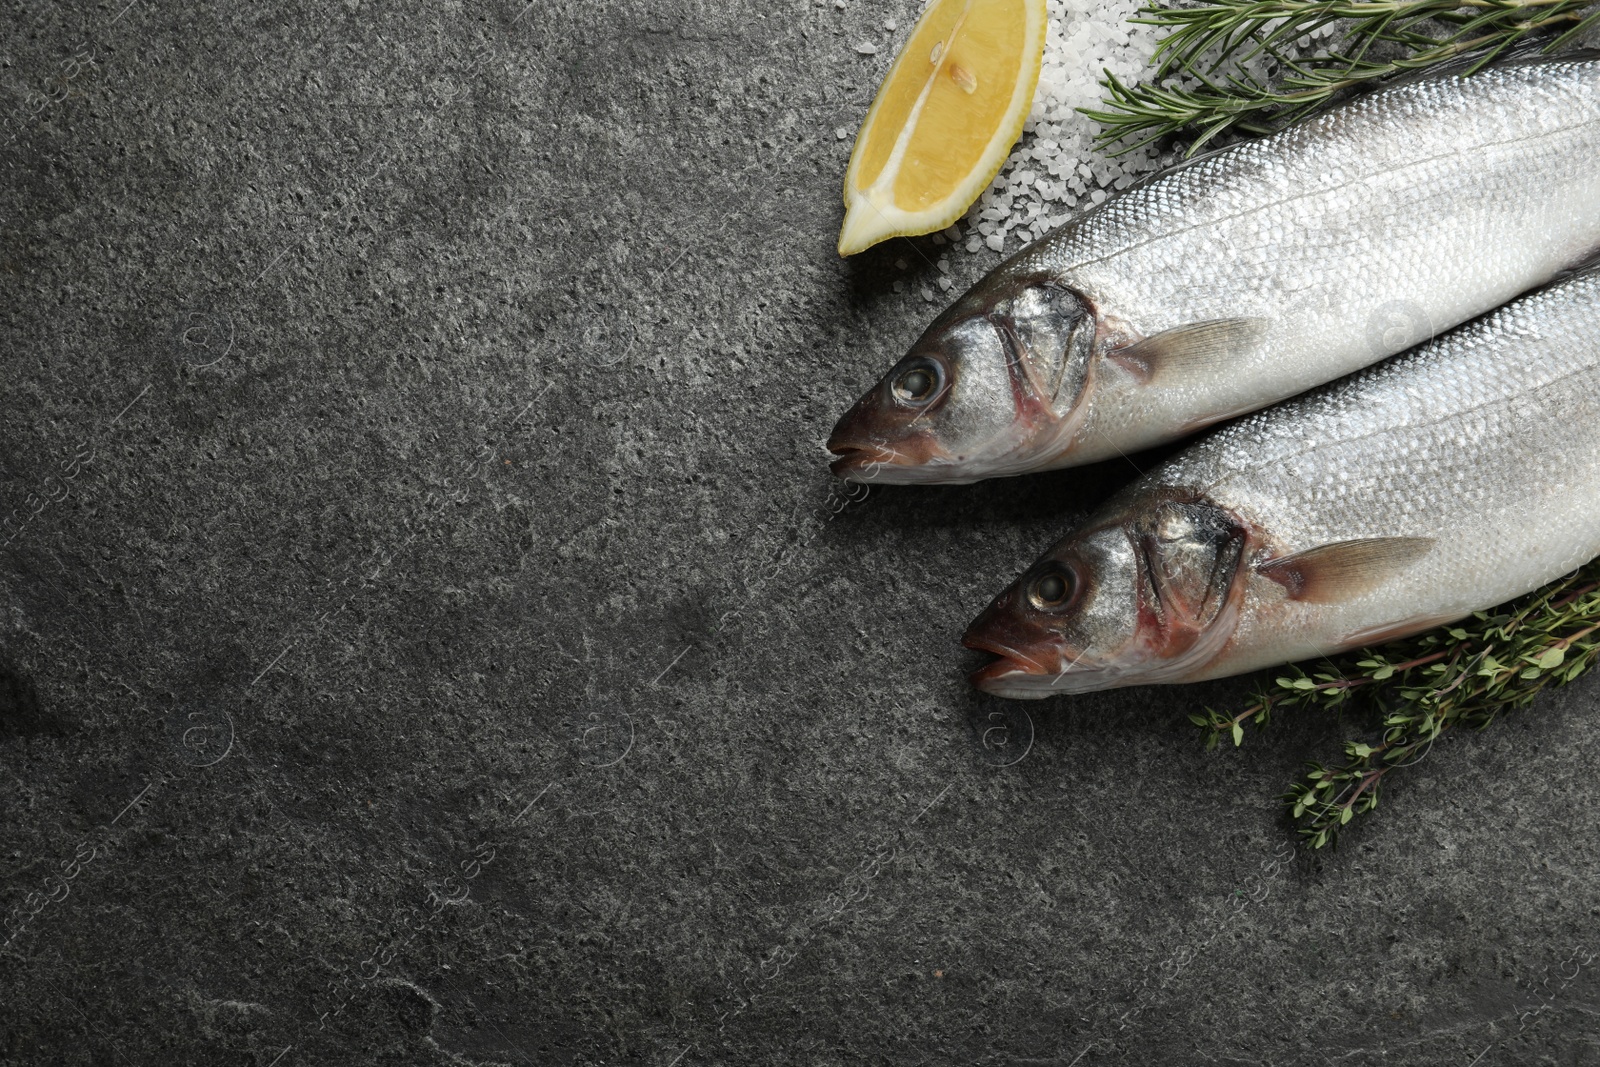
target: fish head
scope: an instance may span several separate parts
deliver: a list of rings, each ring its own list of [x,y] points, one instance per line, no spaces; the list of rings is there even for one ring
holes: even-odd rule
[[[998,596],[965,631],[963,644],[998,657],[970,676],[976,687],[1000,696],[1025,699],[1135,685],[1182,681],[1216,657],[1233,635],[1249,572],[1241,565],[1250,535],[1247,527],[1226,510],[1198,500],[1167,499],[1148,507],[1121,507],[1060,542]]]
[[[1081,421],[1080,410],[1097,329],[1094,314],[1080,294],[1044,275],[1009,276],[1002,271],[979,283],[931,325],[903,359],[838,421],[826,445],[836,456],[831,471],[851,481],[890,483],[958,483],[1034,469],[1066,450]]]

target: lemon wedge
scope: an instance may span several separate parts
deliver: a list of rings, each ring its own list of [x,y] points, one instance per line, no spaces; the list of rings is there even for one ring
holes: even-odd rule
[[[845,178],[845,217],[838,245],[840,256],[849,256],[889,238],[938,231],[958,219],[995,177],[1022,131],[1040,76],[1046,29],[1046,0],[934,0],[919,20],[879,90],[857,136]]]

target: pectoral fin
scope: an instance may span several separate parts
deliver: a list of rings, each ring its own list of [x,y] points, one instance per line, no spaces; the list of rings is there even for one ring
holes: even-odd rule
[[[1333,603],[1359,596],[1379,587],[1428,553],[1437,539],[1422,537],[1384,537],[1360,539],[1330,543],[1257,565],[1258,573],[1282,585],[1291,600],[1314,603]]]
[[[1226,364],[1258,341],[1264,332],[1265,319],[1237,318],[1204,321],[1167,330],[1110,353],[1109,358],[1128,368],[1145,381],[1166,383],[1198,374],[1210,374],[1225,370]]]

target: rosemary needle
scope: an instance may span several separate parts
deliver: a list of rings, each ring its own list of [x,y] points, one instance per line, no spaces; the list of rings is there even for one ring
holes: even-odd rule
[[[1154,80],[1131,86],[1106,71],[1104,104],[1080,111],[1102,127],[1095,141],[1102,148],[1123,142],[1118,155],[1174,134],[1192,132],[1191,155],[1223,133],[1265,134],[1279,129],[1326,105],[1345,89],[1402,72],[1429,68],[1474,52],[1469,74],[1532,37],[1561,31],[1545,47],[1557,50],[1600,20],[1593,0],[1289,0],[1228,0],[1191,7],[1146,7],[1134,21],[1171,30],[1156,46]],[[1332,48],[1300,55],[1318,33],[1331,27],[1340,32]],[[1245,69],[1252,61],[1276,69],[1273,79]]]

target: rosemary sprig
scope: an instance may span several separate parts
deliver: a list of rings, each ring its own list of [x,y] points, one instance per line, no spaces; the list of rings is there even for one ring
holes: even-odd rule
[[[1334,767],[1312,762],[1305,777],[1284,796],[1303,843],[1314,849],[1335,842],[1341,828],[1377,807],[1382,787],[1391,772],[1418,762],[1444,731],[1466,727],[1480,730],[1492,724],[1502,712],[1524,706],[1547,688],[1566,684],[1593,666],[1600,653],[1600,560],[1542,590],[1454,625],[1377,648],[1351,653],[1326,662],[1327,669],[1313,674],[1296,665],[1257,693],[1247,709],[1232,715],[1209,709],[1190,718],[1205,731],[1207,748],[1214,748],[1224,736],[1242,745],[1247,721],[1262,727],[1282,708],[1341,709],[1358,700],[1374,708],[1381,718],[1382,732],[1370,740],[1345,742],[1343,763]]]
[[[1106,70],[1104,107],[1079,110],[1102,127],[1095,142],[1102,147],[1134,139],[1116,154],[1134,150],[1163,137],[1191,130],[1197,135],[1187,150],[1191,155],[1223,132],[1262,134],[1279,129],[1322,107],[1340,92],[1371,80],[1441,64],[1471,52],[1476,54],[1463,73],[1474,72],[1526,39],[1560,30],[1546,50],[1563,46],[1600,20],[1594,0],[1217,0],[1194,7],[1145,7],[1133,22],[1170,30],[1155,49],[1156,75],[1148,84],[1128,85]],[[1329,49],[1302,56],[1314,34],[1333,25],[1342,31]],[[1264,58],[1281,73],[1270,81],[1245,69],[1244,64]]]

